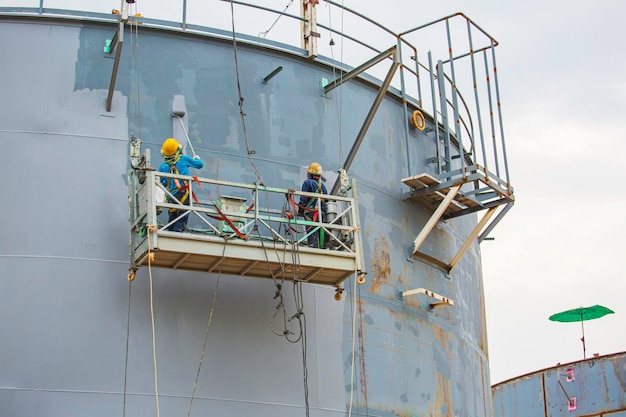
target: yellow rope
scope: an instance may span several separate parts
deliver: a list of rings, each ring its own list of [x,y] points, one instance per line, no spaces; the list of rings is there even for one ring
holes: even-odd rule
[[[150,232],[156,231],[156,227],[153,225],[149,225],[148,228],[147,239],[148,237],[148,270],[149,274],[150,296],[150,309],[151,315],[152,337],[153,359],[154,372],[155,390],[156,407],[157,413],[157,417],[160,417],[159,395],[158,392],[158,381],[157,366],[156,351],[155,328],[154,310],[153,303],[153,281],[151,267],[151,261],[150,256],[151,252],[150,239]]]

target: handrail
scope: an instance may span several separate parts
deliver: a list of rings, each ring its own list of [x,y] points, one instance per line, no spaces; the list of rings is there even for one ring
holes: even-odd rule
[[[399,33],[398,36],[401,37],[410,33],[423,29],[432,25],[449,19],[458,16],[462,16],[469,22],[478,30],[485,35],[488,39],[492,40],[495,44],[494,46],[498,46],[499,44],[495,38],[494,38],[481,27],[474,22],[462,12],[457,12],[452,14],[435,20],[425,24],[421,25],[409,30]]]
[[[190,217],[190,232],[219,236],[228,239],[244,236],[252,240],[258,239],[279,241],[287,245],[299,245],[306,244],[308,236],[321,230],[328,234],[331,248],[349,253],[354,253],[355,234],[357,226],[357,216],[354,198],[340,195],[330,195],[241,183],[152,171],[146,171],[146,179],[143,185],[131,191],[138,204],[131,219],[131,228],[137,230],[142,226],[153,225],[157,227],[157,232],[166,231],[172,222],[168,223],[164,213],[159,220],[159,212],[165,213],[170,209],[180,211],[180,216],[186,215]],[[336,203],[337,209],[333,214],[329,208],[324,219],[310,220],[298,217],[297,199],[302,196],[315,199],[318,206],[332,202]],[[188,204],[183,204],[161,183],[160,179],[177,179],[188,184],[190,196]],[[221,198],[245,201],[246,211],[236,210]],[[166,200],[158,201],[149,197],[157,194],[160,189]],[[213,197],[214,189],[219,189],[219,196]],[[229,230],[229,226],[236,225],[237,230]]]
[[[429,101],[436,96],[427,93],[422,97],[422,79],[437,78],[436,71],[431,72],[430,68],[418,59],[415,38],[424,29],[434,27],[439,23],[448,22],[457,17],[466,20],[469,30],[474,29],[488,40],[488,45],[475,48],[471,44],[463,46],[457,55],[443,53],[435,60],[449,66],[453,72],[453,62],[469,56],[472,60],[471,73],[475,74],[473,57],[478,52],[491,52],[490,63],[485,59],[485,71],[493,71],[493,78],[487,77],[487,85],[482,95],[474,94],[474,101],[487,94],[491,100],[492,88],[495,92],[497,104],[493,109],[496,114],[491,116],[492,124],[497,121],[496,132],[499,142],[488,145],[484,145],[482,128],[476,133],[474,127],[476,119],[488,118],[487,111],[482,114],[478,103],[468,103],[461,94],[457,82],[444,73],[443,86],[453,92],[453,98],[460,97],[465,116],[459,115],[460,122],[466,130],[472,133],[468,135],[472,143],[471,149],[477,148],[474,154],[475,162],[487,166],[495,166],[498,174],[500,163],[504,166],[505,182],[510,183],[504,138],[498,81],[495,65],[494,49],[499,43],[494,37],[462,12],[457,12],[401,32],[396,32],[359,12],[332,0],[325,0],[324,4],[336,9],[329,10],[329,14],[337,9],[341,13],[348,13],[383,34],[375,40],[378,45],[373,45],[321,21],[317,23],[318,28],[336,35],[363,48],[367,51],[377,53],[388,48],[390,44],[396,45],[401,44],[407,45],[413,53],[412,57],[398,56],[401,67],[414,77],[416,81],[415,85],[407,83],[413,93],[417,92],[417,101],[407,92],[403,76],[393,81],[391,85],[400,90],[401,98],[416,108],[424,109],[427,105],[423,100]],[[78,16],[84,19],[103,19],[115,21],[118,16],[92,12],[80,12],[58,9],[45,9],[45,0],[39,0],[38,7],[27,8],[21,7],[0,7],[0,15],[33,13],[42,16]],[[182,4],[182,25],[177,26],[171,22],[133,16],[132,20],[139,22],[145,27],[151,26],[193,33],[212,33],[209,28],[187,22],[187,10],[191,6],[192,0],[184,0]],[[256,36],[252,37],[239,33],[235,36],[240,40],[278,48],[290,45],[292,53],[306,55],[300,44],[300,33],[281,34],[280,43]],[[280,10],[239,0],[216,0],[218,1],[273,14],[300,23],[306,21],[302,17]],[[444,129],[454,131],[456,120],[450,117]],[[436,113],[431,115],[435,123],[441,123],[440,116]],[[446,102],[447,109],[458,112],[453,103]],[[232,29],[229,25],[220,36],[227,37]],[[415,70],[411,70],[408,64],[411,59],[415,60]],[[346,63],[346,68],[357,66],[348,58]],[[427,91],[432,87],[427,81],[424,87]],[[418,73],[421,68],[425,70],[425,77]],[[201,15],[194,14],[194,19],[201,19]],[[475,140],[475,134],[481,135],[480,140]],[[204,4],[207,0],[193,0]],[[450,45],[450,33],[448,29],[447,37]],[[362,56],[355,59],[363,61]],[[486,148],[490,153],[483,152]],[[485,78],[479,77],[482,82]]]

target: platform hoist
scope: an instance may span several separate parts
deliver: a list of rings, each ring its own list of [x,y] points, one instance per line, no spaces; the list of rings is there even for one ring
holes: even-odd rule
[[[339,174],[340,188],[336,195],[309,193],[287,188],[274,188],[263,185],[231,182],[214,179],[159,172],[150,166],[150,149],[141,150],[141,139],[130,137],[130,168],[128,172],[130,236],[130,265],[128,280],[134,280],[136,271],[143,266],[274,279],[278,278],[335,287],[335,299],[340,301],[344,289],[343,281],[354,275],[360,284],[365,283],[365,275],[356,185],[342,169]],[[327,207],[326,218],[310,221],[298,216],[296,202],[302,196],[317,199],[320,205],[324,199]],[[187,204],[182,204],[161,183],[161,178],[176,178],[188,186],[191,197]],[[166,212],[171,209],[178,210],[182,215],[190,216],[188,228],[183,232],[169,231]],[[307,247],[307,236],[321,231],[329,236],[325,249]]]

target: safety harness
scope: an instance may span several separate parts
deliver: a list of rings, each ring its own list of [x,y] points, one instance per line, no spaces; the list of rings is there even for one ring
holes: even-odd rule
[[[183,205],[189,196],[189,188],[188,184],[184,181],[180,182],[178,178],[168,178],[167,183],[167,189],[170,190],[172,189],[171,185],[173,181],[177,191],[178,192],[184,191],[182,198],[179,198],[180,203]],[[175,163],[170,165],[170,173],[173,174],[180,175]],[[169,211],[174,212],[179,211],[176,209],[170,208]]]
[[[310,198],[307,203],[306,206],[307,211],[313,211],[313,221],[317,221],[320,211],[317,207],[313,207],[317,204],[317,199]],[[315,193],[320,194],[322,194],[322,187],[321,183],[318,178],[317,183],[317,188],[315,192]]]
[[[320,215],[320,209],[315,206],[317,202],[317,198],[310,198],[305,205],[303,205],[296,203],[291,192],[287,194],[287,198],[294,211],[300,213],[305,219],[310,218],[312,221],[317,222]],[[322,244],[321,242],[325,241],[324,230],[323,228],[319,228],[318,248],[323,248]],[[323,194],[322,189],[322,184],[318,179],[317,184],[317,188],[315,193],[319,194]],[[312,218],[310,216],[312,212]]]

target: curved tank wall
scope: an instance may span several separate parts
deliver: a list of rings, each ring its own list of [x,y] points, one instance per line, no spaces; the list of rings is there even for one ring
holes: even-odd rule
[[[185,96],[190,136],[205,165],[198,176],[248,183],[254,181],[240,122],[232,43],[210,38],[142,28],[136,48],[124,47],[111,112],[103,110],[114,62],[103,53],[104,42],[115,32],[115,24],[58,19],[4,17],[0,21],[0,49],[4,58],[0,70],[0,139],[5,157],[0,167],[4,182],[0,243],[0,415],[64,416],[156,415],[148,270],[141,268],[132,284],[127,281],[129,236],[127,182],[129,136],[135,133],[159,163],[159,144],[173,133],[172,100],[177,95]],[[407,261],[406,249],[432,213],[402,199],[402,178],[427,170],[423,156],[433,144],[422,132],[404,138],[406,118],[399,99],[386,96],[350,171],[357,180],[367,277],[362,287],[349,278],[343,300],[333,300],[333,288],[304,284],[302,297],[306,322],[306,349],[271,332],[270,325],[277,306],[273,281],[234,276],[220,276],[214,310],[210,310],[219,275],[152,269],[160,415],[181,415],[189,409],[209,316],[213,312],[206,349],[190,415],[241,415],[282,416],[305,415],[307,401],[312,415],[429,416],[492,416],[479,245],[475,242],[450,276],[423,263]],[[345,104],[339,135],[337,103],[321,95],[321,78],[332,79],[332,69],[300,57],[257,46],[239,44],[238,55],[249,142],[264,183],[276,187],[299,188],[308,162],[318,160],[330,177],[346,155],[377,92],[370,85],[353,81],[343,86]],[[422,248],[436,258],[450,258],[476,223],[472,215],[440,223]],[[421,297],[397,299],[397,292],[422,287],[454,299],[454,307],[429,310]],[[265,85],[260,80],[280,64],[284,70]],[[284,290],[288,310],[294,311],[294,295]]]
[[[597,416],[626,417],[626,351],[615,354],[592,358],[576,362],[556,366],[525,375],[494,385],[492,389],[493,394],[494,416],[500,417],[517,416],[549,416],[553,417],[566,416],[576,417],[581,416]]]

